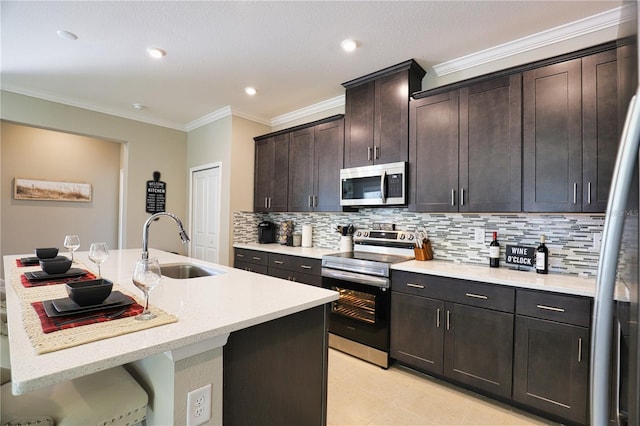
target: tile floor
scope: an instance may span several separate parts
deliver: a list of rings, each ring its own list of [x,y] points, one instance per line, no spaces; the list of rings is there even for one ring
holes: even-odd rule
[[[540,418],[471,392],[454,386],[395,364],[386,370],[330,348],[329,354],[328,405],[328,426],[403,425],[544,425],[556,425],[553,422]]]

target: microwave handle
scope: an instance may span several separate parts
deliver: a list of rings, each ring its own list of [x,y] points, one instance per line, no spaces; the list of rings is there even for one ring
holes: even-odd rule
[[[381,200],[382,204],[386,204],[386,186],[385,184],[387,176],[386,171],[383,171],[381,175],[380,188]]]

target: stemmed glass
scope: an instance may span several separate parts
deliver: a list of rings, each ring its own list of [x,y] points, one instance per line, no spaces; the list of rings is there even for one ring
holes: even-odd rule
[[[74,253],[80,246],[80,240],[78,235],[66,235],[64,241],[64,246],[71,253],[71,257],[72,263],[74,260]]]
[[[93,262],[98,265],[98,276],[101,277],[101,273],[100,266],[109,257],[109,253],[107,248],[107,244],[102,242],[103,243],[92,243],[89,250],[89,259]]]
[[[149,320],[154,318],[157,316],[149,311],[148,304],[149,296],[149,292],[159,284],[161,279],[161,270],[157,258],[150,258],[148,259],[141,259],[136,262],[133,273],[132,280],[135,286],[139,288],[143,292],[145,299],[144,311],[135,317],[136,320]]]

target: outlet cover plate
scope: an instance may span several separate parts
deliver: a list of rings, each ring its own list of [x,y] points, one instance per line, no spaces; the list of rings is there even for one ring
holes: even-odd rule
[[[197,426],[208,422],[211,418],[212,394],[211,388],[212,388],[211,384],[210,384],[187,393],[187,419],[186,426]]]
[[[477,243],[484,243],[485,231],[485,229],[483,228],[474,228],[474,241]]]

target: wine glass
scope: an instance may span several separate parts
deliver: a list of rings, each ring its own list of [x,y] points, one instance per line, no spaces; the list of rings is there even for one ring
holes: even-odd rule
[[[64,241],[64,246],[71,253],[71,257],[72,263],[74,260],[74,253],[80,246],[80,240],[78,235],[66,235]]]
[[[93,262],[98,265],[98,276],[101,277],[101,272],[100,265],[109,258],[109,253],[107,248],[107,244],[103,242],[99,243],[92,243],[89,250],[89,259]]]
[[[157,316],[149,311],[148,304],[149,296],[149,292],[159,284],[161,279],[161,270],[157,258],[150,258],[148,259],[141,259],[136,262],[133,273],[132,280],[135,286],[139,288],[143,292],[145,299],[144,311],[135,317],[136,320],[149,320],[154,318]]]

